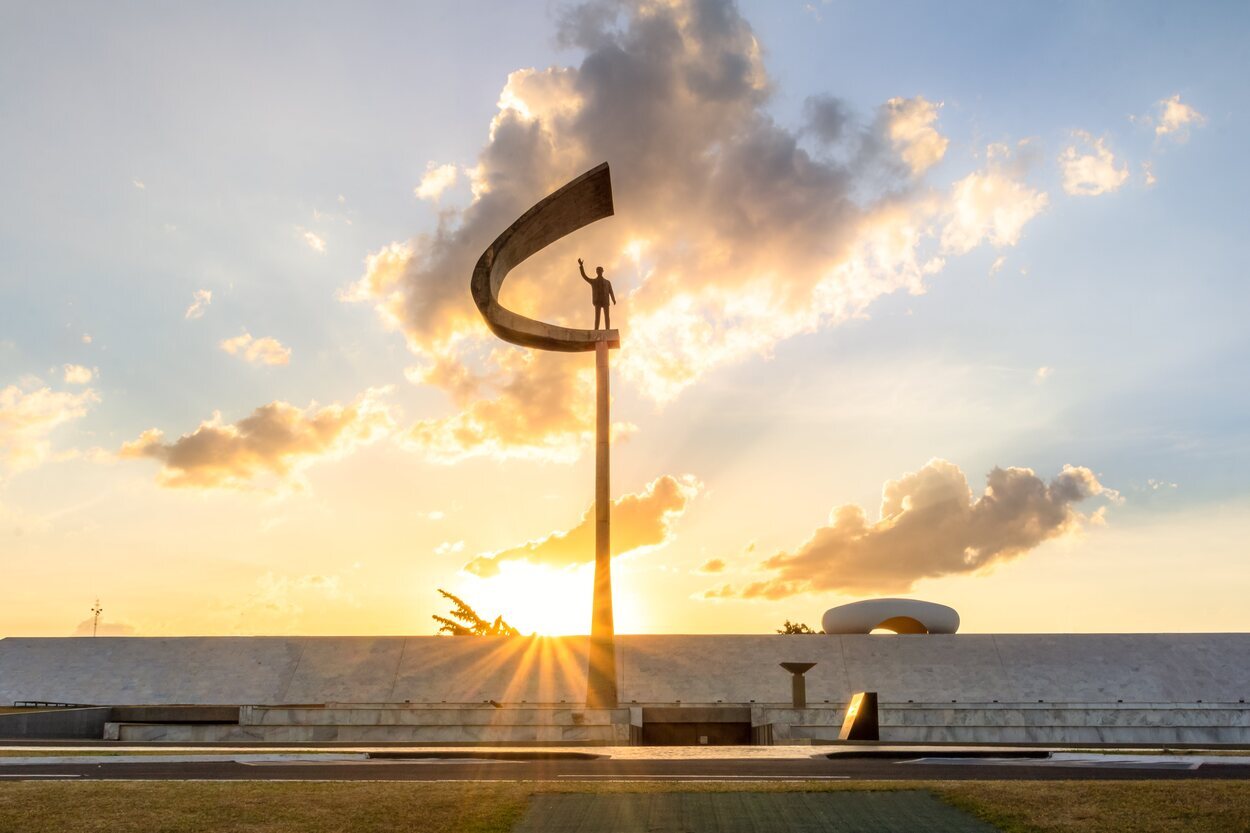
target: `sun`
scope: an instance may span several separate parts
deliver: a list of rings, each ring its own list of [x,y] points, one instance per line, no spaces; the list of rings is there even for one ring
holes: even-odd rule
[[[500,565],[499,573],[489,578],[470,577],[454,591],[468,602],[481,616],[493,619],[499,615],[525,635],[535,634],[546,636],[585,635],[590,631],[594,567],[593,563],[561,568],[510,560]],[[639,632],[643,616],[637,601],[624,592],[620,582],[615,582],[614,607],[616,630],[620,632]],[[614,581],[619,578],[619,561],[614,560]]]
[[[519,561],[502,563],[498,574],[487,579],[473,579],[471,585],[463,586],[464,597],[481,616],[492,618],[501,614],[506,621],[526,635],[533,633],[550,636],[588,633],[591,619],[593,565],[561,569]]]

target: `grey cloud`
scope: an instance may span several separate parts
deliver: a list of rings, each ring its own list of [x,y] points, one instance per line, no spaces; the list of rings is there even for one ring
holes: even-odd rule
[[[819,94],[808,98],[804,105],[804,114],[809,131],[823,142],[832,143],[842,140],[847,134],[851,119],[850,111],[844,102],[828,94]]]

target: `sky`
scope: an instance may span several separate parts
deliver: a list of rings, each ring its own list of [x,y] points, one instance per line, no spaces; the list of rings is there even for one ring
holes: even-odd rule
[[[542,320],[589,328],[594,313],[575,260],[603,266],[616,291],[612,418],[616,626],[620,633],[764,633],[857,599],[905,595],[955,606],[967,632],[1245,631],[1250,580],[1250,335],[1244,258],[1249,10],[1243,4],[1071,3],[1027,5],[679,0],[461,3],[76,4],[8,2],[0,15],[0,635],[89,634],[97,598],[100,634],[432,634],[443,588],[528,633],[586,633],[591,618],[594,358],[516,348],[489,335],[468,294],[472,264],[494,237],[538,199],[604,160],[611,165],[617,214],[557,242],[511,273],[502,302]]]

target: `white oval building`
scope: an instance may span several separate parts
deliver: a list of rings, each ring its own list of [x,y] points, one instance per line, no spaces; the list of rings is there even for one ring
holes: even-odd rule
[[[923,634],[927,633],[952,634],[957,632],[960,622],[959,614],[951,607],[937,603],[912,599],[882,598],[859,601],[832,608],[825,612],[822,618],[822,626],[825,634],[867,634],[876,629],[886,629],[901,634]]]

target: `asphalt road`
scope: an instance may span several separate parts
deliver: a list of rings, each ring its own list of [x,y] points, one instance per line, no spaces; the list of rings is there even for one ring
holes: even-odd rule
[[[424,781],[563,780],[611,781],[616,780],[905,780],[928,779],[942,780],[1201,779],[1250,779],[1250,765],[1206,764],[1192,768],[1182,763],[1127,766],[1091,765],[1062,765],[1046,760],[967,760],[847,759],[840,760],[817,757],[794,759],[580,760],[538,760],[516,761],[467,759],[379,760],[324,762],[241,762],[233,761],[125,762],[0,765],[0,781],[49,778],[172,780],[401,780]]]

